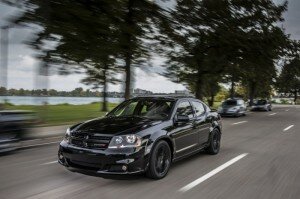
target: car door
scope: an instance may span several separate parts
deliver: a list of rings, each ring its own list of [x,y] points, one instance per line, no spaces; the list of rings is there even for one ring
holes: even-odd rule
[[[237,100],[237,104],[239,107],[239,112],[241,113],[245,113],[246,109],[246,106],[244,101],[242,100]]]
[[[173,129],[171,131],[170,135],[172,138],[175,144],[175,156],[178,157],[182,156],[189,153],[199,146],[199,135],[194,129],[194,111],[192,107],[192,106],[188,100],[184,100],[179,102],[175,110],[174,123]],[[178,117],[179,116],[187,116],[189,117],[189,121],[184,122],[180,122],[176,121],[176,117]]]
[[[206,110],[205,105],[199,101],[194,101],[196,100],[192,101],[192,104],[195,111],[195,118],[194,122],[195,130],[198,134],[199,136],[199,144],[200,146],[206,144],[208,140],[210,131],[211,124],[211,120],[208,116],[208,114]]]

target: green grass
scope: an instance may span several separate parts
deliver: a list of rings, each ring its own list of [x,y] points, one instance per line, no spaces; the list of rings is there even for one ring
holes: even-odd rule
[[[93,104],[79,105],[71,105],[67,104],[53,105],[42,106],[24,105],[6,105],[6,109],[21,110],[28,110],[36,112],[39,119],[39,125],[44,126],[71,124],[93,118],[104,116],[106,112],[101,112],[101,103],[91,103]],[[108,103],[109,110],[111,110],[118,104]]]
[[[78,122],[83,121],[94,118],[104,116],[106,112],[100,112],[102,104],[98,103],[91,103],[93,104],[79,105],[62,104],[58,105],[37,106],[31,105],[16,105],[6,104],[5,108],[13,110],[28,110],[36,112],[39,119],[38,126],[51,126],[55,125],[74,124]],[[112,103],[108,103],[109,110],[112,110],[117,104]],[[212,108],[216,109],[220,106],[221,102],[215,102]]]

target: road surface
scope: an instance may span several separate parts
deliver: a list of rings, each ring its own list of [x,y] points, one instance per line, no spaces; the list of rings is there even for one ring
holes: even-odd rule
[[[247,198],[252,199],[266,199],[289,198],[296,199],[300,197],[300,107],[286,107],[276,108],[271,112],[255,112],[239,118],[224,118],[221,150],[218,155],[212,156],[200,153],[174,164],[166,178],[156,181],[141,176],[123,177],[102,177],[88,176],[68,171],[56,162],[59,137],[46,140],[34,147],[29,147],[8,155],[0,156],[0,199],[34,198],[69,198],[88,199],[92,198],[105,199],[119,198],[123,199],[146,198],[155,198],[162,199],[166,198],[225,199]]]

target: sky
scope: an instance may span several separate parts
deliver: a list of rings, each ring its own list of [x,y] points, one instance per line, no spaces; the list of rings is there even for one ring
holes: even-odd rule
[[[39,63],[34,57],[34,51],[23,43],[30,37],[32,29],[11,28],[9,32],[9,55],[8,66],[9,70],[8,75],[8,88],[14,88],[35,89],[44,87],[36,76]],[[177,90],[182,90],[186,89],[183,85],[172,82],[166,78],[156,73],[156,71],[161,71],[162,69],[163,59],[159,57],[155,57],[151,62],[152,62],[150,70],[144,71],[139,68],[135,69],[135,77],[134,88],[139,88],[149,90],[155,92],[164,92],[168,93]],[[285,22],[281,25],[286,29],[286,33],[290,34],[292,39],[300,39],[300,0],[289,0],[288,11],[284,14]],[[70,91],[77,87],[90,88],[80,83],[80,81],[84,76],[84,74],[74,74],[66,76],[56,75],[58,74],[52,74],[48,79],[49,83],[48,88],[51,89]],[[5,25],[5,19],[10,16],[15,14],[17,10],[4,4],[0,3],[0,26]],[[109,91],[121,91],[124,85],[109,85]],[[273,0],[277,3],[280,3],[284,0]],[[0,74],[0,76],[4,74]]]

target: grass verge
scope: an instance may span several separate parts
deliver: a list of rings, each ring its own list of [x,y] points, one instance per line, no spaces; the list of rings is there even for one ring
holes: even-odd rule
[[[58,125],[71,124],[82,121],[98,117],[104,116],[107,112],[100,112],[102,104],[98,103],[90,103],[92,104],[78,105],[71,105],[67,104],[53,105],[42,106],[28,105],[9,105],[9,104],[5,106],[6,109],[15,110],[28,110],[32,111],[36,113],[39,119],[39,126],[49,126]],[[117,104],[112,103],[108,103],[108,110],[112,110]]]

